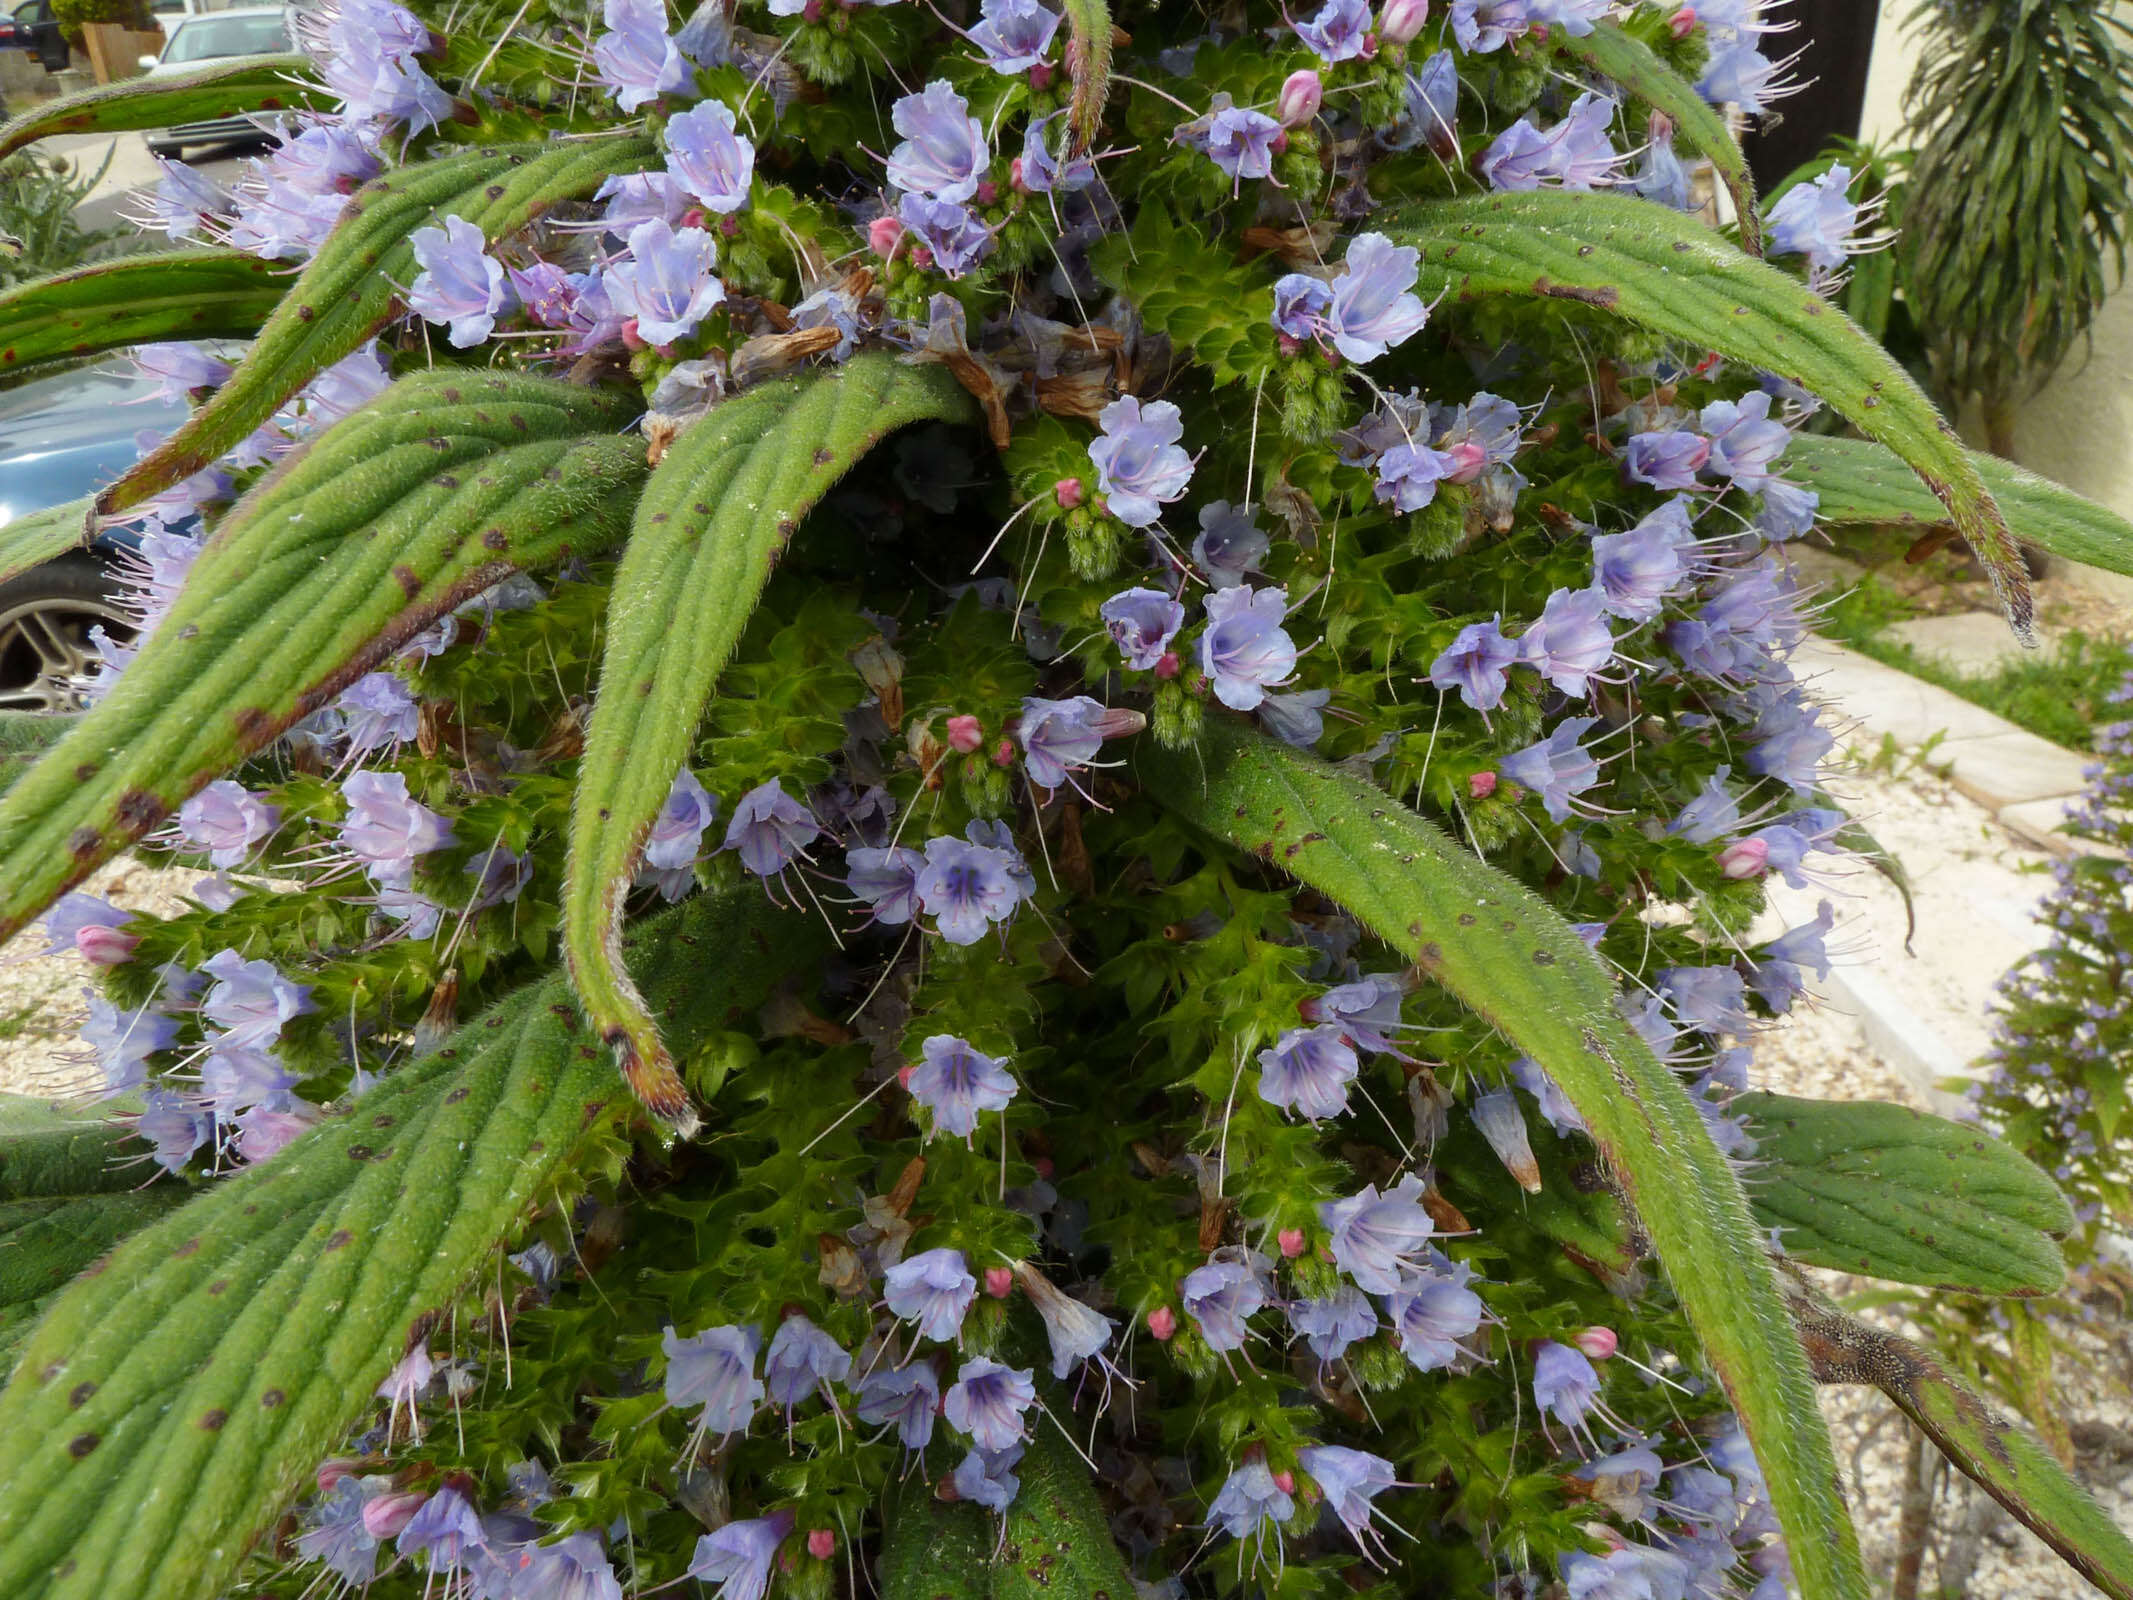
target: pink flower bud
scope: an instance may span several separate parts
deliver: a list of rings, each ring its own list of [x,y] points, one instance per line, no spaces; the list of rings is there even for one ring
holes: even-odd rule
[[[1269,142],[1268,147],[1273,155],[1284,155],[1289,145],[1287,129],[1277,132]]]
[[[998,187],[990,178],[979,180],[975,194],[976,203],[981,206],[994,204],[998,197]]]
[[[1483,771],[1472,774],[1468,781],[1470,798],[1478,800],[1487,798],[1495,793],[1498,785],[1498,777],[1494,771]]]
[[[1276,1487],[1286,1494],[1293,1495],[1296,1485],[1293,1472],[1286,1470],[1271,1474],[1271,1478]]]
[[[621,335],[626,348],[632,351],[640,351],[648,348],[646,341],[639,335],[637,318],[625,319],[621,329]]]
[[[979,749],[985,741],[980,721],[975,715],[960,714],[949,717],[946,725],[949,746],[959,753],[970,754]]]
[[[1004,735],[995,746],[992,756],[993,764],[1002,769],[1010,768],[1014,761],[1014,748],[1012,742]]]
[[[1573,1336],[1572,1343],[1588,1357],[1595,1360],[1605,1360],[1615,1354],[1618,1347],[1618,1337],[1612,1329],[1597,1325],[1585,1329]]]
[[[1479,478],[1488,465],[1488,453],[1482,445],[1472,440],[1465,440],[1451,446],[1444,454],[1449,456],[1455,465],[1444,474],[1443,481],[1458,484],[1472,483]]]
[[[1694,30],[1698,22],[1698,16],[1693,6],[1683,5],[1669,20],[1669,30],[1676,40],[1684,39]]]
[[[76,950],[91,966],[112,967],[128,961],[139,942],[139,936],[112,927],[92,925],[78,928],[75,938]]]
[[[381,1541],[395,1538],[430,1497],[426,1492],[410,1491],[395,1491],[374,1497],[363,1506],[361,1518],[365,1531],[374,1539]]]
[[[338,1482],[356,1472],[362,1464],[359,1460],[343,1458],[330,1458],[316,1467],[315,1478],[320,1494],[329,1494]]]
[[[984,1275],[984,1287],[987,1294],[996,1299],[1005,1299],[1011,1291],[1014,1283],[1014,1274],[1011,1268],[1000,1266],[986,1268]]]
[[[1314,69],[1304,68],[1294,72],[1286,79],[1277,97],[1276,117],[1286,128],[1303,126],[1315,118],[1323,102],[1323,85],[1319,74]]]
[[[1158,660],[1154,669],[1155,676],[1161,680],[1175,679],[1183,668],[1180,658],[1175,650],[1165,652]]]
[[[683,212],[680,226],[701,229],[704,225],[706,214],[702,207],[690,207]]]
[[[803,19],[809,22],[817,22],[821,21],[822,9],[821,0],[806,0],[802,13]]]
[[[1030,193],[1024,178],[1023,160],[1019,155],[1010,161],[1010,187],[1017,193]]]
[[[902,222],[894,215],[884,215],[873,220],[868,226],[867,232],[868,246],[876,254],[887,260],[905,232]]]
[[[922,245],[915,247],[912,253],[912,260],[915,266],[922,270],[931,270],[935,259],[930,247]]]
[[[814,1529],[807,1534],[806,1545],[809,1554],[818,1560],[829,1560],[834,1553],[836,1548],[836,1537],[834,1531],[827,1529]]]
[[[1277,333],[1277,346],[1284,357],[1293,358],[1302,352],[1306,347],[1305,341],[1284,333]]]
[[[1304,1247],[1304,1236],[1300,1229],[1291,1228],[1280,1231],[1277,1235],[1278,1246],[1281,1254],[1285,1259],[1294,1259],[1302,1254]]]
[[[1064,478],[1055,483],[1053,492],[1056,503],[1063,509],[1071,510],[1079,507],[1083,502],[1085,492],[1083,482],[1078,478]]]
[[[1049,1156],[1037,1156],[1032,1164],[1037,1176],[1048,1181],[1054,1174],[1056,1169],[1055,1164]]]
[[[910,1080],[916,1069],[915,1065],[907,1064],[898,1069],[898,1081],[900,1086],[908,1090]]]
[[[1763,839],[1751,837],[1733,842],[1720,851],[1717,860],[1721,871],[1726,878],[1736,880],[1756,878],[1764,874],[1768,867],[1769,845]]]
[[[1028,69],[1028,83],[1033,90],[1041,92],[1049,87],[1054,75],[1054,69],[1049,63],[1041,62]]]
[[[1166,1305],[1149,1312],[1146,1319],[1150,1334],[1159,1342],[1168,1342],[1176,1332],[1177,1320],[1175,1313]]]
[[[1377,34],[1386,42],[1405,45],[1419,35],[1428,18],[1429,12],[1428,0],[1387,0],[1379,16]]]
[[[721,237],[730,240],[738,237],[741,230],[738,218],[729,214],[721,216],[717,227]]]

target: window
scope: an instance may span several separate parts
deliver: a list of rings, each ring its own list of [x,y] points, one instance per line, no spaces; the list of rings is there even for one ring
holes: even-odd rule
[[[288,34],[280,15],[263,13],[250,15],[196,16],[181,23],[171,35],[161,59],[164,64],[177,64],[234,56],[277,53],[289,49]]]

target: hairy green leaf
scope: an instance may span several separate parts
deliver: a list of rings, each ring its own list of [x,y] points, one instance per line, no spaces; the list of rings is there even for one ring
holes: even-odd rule
[[[1817,520],[1824,525],[1892,525],[1928,528],[1953,526],[1947,511],[1892,454],[1871,441],[1805,434],[1795,439],[1785,458],[1785,475],[1820,495]],[[1972,452],[1971,459],[2018,538],[2053,555],[2133,576],[2133,523],[2097,503],[1994,455]]]
[[[1869,1384],[1882,1390],[1952,1462],[2101,1591],[2117,1600],[2133,1600],[2133,1541],[2026,1428],[1999,1415],[1925,1349],[1901,1337],[1867,1325],[1837,1308],[1815,1289],[1795,1279],[1788,1292],[1795,1321],[1820,1383]]]
[[[1048,1415],[1038,1419],[1016,1471],[1022,1487],[1008,1509],[991,1592],[996,1600],[1046,1600],[1056,1595],[1127,1600],[1136,1593],[1129,1571],[1114,1541],[1088,1466],[1061,1432],[1060,1425]],[[1070,1406],[1052,1408],[1072,1418]]]
[[[250,350],[227,381],[174,434],[97,496],[97,511],[106,515],[122,511],[202,469],[252,432],[319,372],[354,351],[398,314],[400,292],[418,276],[410,234],[453,214],[475,225],[492,241],[513,232],[555,204],[587,194],[612,173],[639,169],[653,154],[649,139],[620,137],[471,151],[390,172],[358,190],[316,257],[287,289]]]
[[[1527,1193],[1509,1173],[1470,1118],[1455,1118],[1433,1148],[1432,1159],[1447,1193],[1456,1201],[1481,1201],[1496,1216],[1514,1216],[1558,1244],[1570,1258],[1623,1298],[1633,1298],[1643,1287],[1641,1264],[1649,1252],[1635,1218],[1612,1190],[1597,1162],[1569,1159],[1562,1141],[1552,1138],[1534,1140],[1532,1146],[1542,1185],[1537,1193]]]
[[[1742,1189],[1683,1086],[1615,1012],[1613,983],[1575,931],[1531,891],[1460,848],[1437,828],[1380,790],[1228,721],[1211,721],[1198,753],[1140,749],[1137,764],[1148,793],[1215,837],[1263,859],[1328,895],[1462,1000],[1550,1073],[1581,1114],[1633,1207],[1756,1448],[1805,1600],[1866,1600],[1867,1586],[1808,1371]]]
[[[9,788],[78,722],[78,716],[0,710],[0,794]]]
[[[944,1502],[936,1498],[929,1485],[915,1479],[906,1482],[885,1510],[880,1579],[883,1600],[989,1600],[992,1590],[992,1558],[995,1542],[994,1519],[973,1502]]]
[[[1391,215],[1385,231],[1422,249],[1422,289],[1467,295],[1504,293],[1563,299],[1618,315],[1666,336],[1762,367],[1797,382],[1906,461],[1948,509],[1948,515],[1983,563],[2012,625],[2025,640],[2033,636],[2032,602],[2020,553],[1970,458],[1908,374],[1833,306],[1786,274],[1743,256],[1703,225],[1664,208],[1625,196],[1537,191],[1431,202]]]
[[[16,518],[0,529],[0,583],[82,545],[90,500],[85,497]]]
[[[1741,246],[1751,257],[1764,255],[1754,176],[1723,115],[1641,41],[1611,22],[1599,21],[1585,37],[1560,36],[1557,47],[1671,119],[1681,144],[1706,158],[1731,195],[1738,219]]]
[[[300,54],[209,64],[182,74],[125,80],[50,101],[0,126],[0,159],[41,138],[57,135],[148,130],[260,111],[334,108],[339,101],[319,84],[310,80],[311,62]]]
[[[1787,1256],[1814,1266],[1965,1292],[2022,1295],[2050,1292],[2064,1283],[2065,1265],[2056,1239],[2074,1226],[2072,1209],[2048,1176],[2016,1151],[1976,1128],[1883,1102],[1828,1102],[1769,1094],[1737,1095],[1731,1109],[1746,1119],[1758,1149],[1749,1197],[1760,1222],[1780,1227]]]
[[[629,399],[552,381],[444,370],[405,380],[279,467],[232,510],[196,563],[173,608],[111,691],[47,757],[0,800],[0,928],[9,932],[201,787],[323,705],[436,618],[513,571],[604,548],[620,533],[643,473],[642,441],[594,432],[625,420]]]
[[[252,336],[268,318],[292,279],[287,269],[234,250],[213,248],[168,252],[95,263],[0,291],[0,375],[21,372],[44,363],[77,358],[148,341]]]
[[[613,943],[643,842],[688,754],[716,684],[785,542],[820,497],[883,436],[909,422],[973,418],[970,398],[940,366],[907,366],[883,354],[867,354],[834,371],[767,383],[720,405],[678,437],[647,484],[616,576],[595,706],[573,804],[563,921],[564,950],[588,1011],[641,1100],[663,1118],[693,1127],[687,1094],[649,1016],[613,957]]]
[[[42,1100],[14,1095],[0,1095],[0,1203],[130,1190],[142,1185],[143,1174],[116,1166],[125,1135],[123,1129],[67,1111]]]
[[[416,1343],[532,1209],[574,1184],[574,1163],[617,1122],[612,1072],[579,1023],[560,975],[513,995],[265,1163],[219,1181],[184,1209],[121,1244],[104,1270],[65,1291],[26,1344],[0,1406],[0,1589],[12,1600],[79,1600],[118,1595],[207,1600],[223,1593],[247,1546],[357,1418],[393,1362]],[[821,941],[818,925],[742,893],[689,905],[646,923],[640,977],[679,1038],[732,1026]]]

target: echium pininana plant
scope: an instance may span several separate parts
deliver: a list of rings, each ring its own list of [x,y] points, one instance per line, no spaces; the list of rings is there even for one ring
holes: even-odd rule
[[[2099,1228],[2122,1227],[2133,1203],[2123,1131],[2125,1070],[2133,1055],[2133,1005],[2129,1005],[2127,956],[2133,937],[2133,720],[2097,728],[2098,763],[2089,770],[2090,787],[2065,822],[2077,850],[2054,865],[2055,884],[2039,910],[2049,941],[2006,976],[2000,987],[1987,1071],[1967,1092],[1982,1122],[2044,1166],[2075,1203],[2084,1243],[2092,1242]],[[2109,697],[2114,706],[2133,706],[2133,677]]]
[[[169,168],[151,220],[195,247],[0,299],[10,363],[123,344],[197,408],[91,505],[32,520],[11,550],[72,538],[83,515],[140,523],[137,633],[111,640],[94,707],[0,803],[0,933],[35,919],[102,971],[83,1050],[112,1151],[172,1210],[15,1330],[0,1429],[0,1594],[201,1596],[294,1585],[521,1600],[699,1586],[727,1595],[1207,1592],[1845,1597],[1866,1592],[1810,1383],[1845,1369],[1788,1263],[1881,1264],[1850,1212],[1781,1216],[1803,1103],[1747,1098],[1755,1041],[1825,968],[1833,914],[1761,939],[1765,879],[1828,883],[1855,837],[1823,790],[1833,736],[1786,659],[1813,607],[1785,549],[1852,496],[1795,428],[1826,404],[1924,476],[2028,620],[2022,569],[1993,500],[1912,385],[1822,298],[1855,219],[1804,200],[1764,225],[1716,99],[1756,110],[1780,89],[1757,8],[1492,0],[1176,13],[1089,0],[867,5],[409,9],[353,0],[304,16],[305,59],[120,90],[3,134],[271,109],[278,147],[231,191]],[[206,870],[183,914],[138,918],[70,890],[124,847]],[[1699,159],[1738,200],[1737,243],[1686,213]],[[1972,1237],[2019,1236],[2052,1270],[2045,1222],[1981,1213]],[[1913,1239],[1891,1274],[1940,1283],[1963,1271]],[[2009,1450],[1950,1439],[1967,1471],[2001,1475]],[[171,342],[249,334],[241,359]],[[2092,1570],[2133,1553],[2084,1530]]]

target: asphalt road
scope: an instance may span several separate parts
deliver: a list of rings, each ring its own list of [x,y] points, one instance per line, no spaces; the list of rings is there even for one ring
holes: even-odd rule
[[[74,212],[84,227],[101,228],[122,225],[121,213],[134,190],[153,186],[160,176],[141,133],[57,136],[42,142],[40,147],[50,154],[71,157],[85,174],[96,172],[109,150],[111,161],[100,183]],[[227,186],[241,177],[244,159],[266,147],[263,139],[255,144],[192,148],[187,153],[187,166]]]

